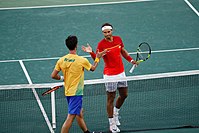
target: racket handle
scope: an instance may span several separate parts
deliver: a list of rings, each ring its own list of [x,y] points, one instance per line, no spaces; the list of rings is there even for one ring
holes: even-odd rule
[[[135,65],[133,65],[129,72],[132,73],[134,71],[135,67]]]

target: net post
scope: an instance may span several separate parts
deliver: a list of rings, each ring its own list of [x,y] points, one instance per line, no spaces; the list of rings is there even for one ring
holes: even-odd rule
[[[55,131],[56,128],[56,113],[55,109],[56,111],[55,106],[55,91],[51,92],[51,100],[52,114],[52,126]]]

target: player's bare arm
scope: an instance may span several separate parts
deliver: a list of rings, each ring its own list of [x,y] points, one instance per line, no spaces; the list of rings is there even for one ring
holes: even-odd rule
[[[82,50],[85,52],[89,53],[91,56],[94,61],[96,57],[96,55],[93,51],[90,45],[88,43],[87,46],[82,46]]]
[[[105,55],[107,51],[108,50],[105,50],[101,52],[97,52],[96,57],[94,63],[91,68],[91,69],[89,70],[94,71],[98,65],[99,62],[101,57]]]
[[[124,58],[129,61],[130,54],[129,56],[129,54],[125,48],[122,48],[121,53]],[[134,60],[133,59],[130,61],[133,65],[134,64],[138,65],[138,63]]]

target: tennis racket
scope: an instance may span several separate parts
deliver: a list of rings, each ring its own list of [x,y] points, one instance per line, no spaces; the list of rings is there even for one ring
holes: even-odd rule
[[[52,88],[48,90],[43,93],[42,92],[42,96],[44,96],[51,93],[52,92],[64,86],[62,85],[58,86],[50,87]]]
[[[151,52],[151,48],[149,44],[145,42],[143,42],[138,46],[137,51],[136,62],[140,63],[145,61],[150,58]],[[129,72],[132,73],[134,70],[136,66],[135,63],[130,70]]]

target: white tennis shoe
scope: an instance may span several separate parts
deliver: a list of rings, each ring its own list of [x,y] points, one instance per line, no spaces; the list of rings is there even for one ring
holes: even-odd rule
[[[120,130],[115,124],[110,126],[110,131],[113,133],[119,133],[120,131]]]

